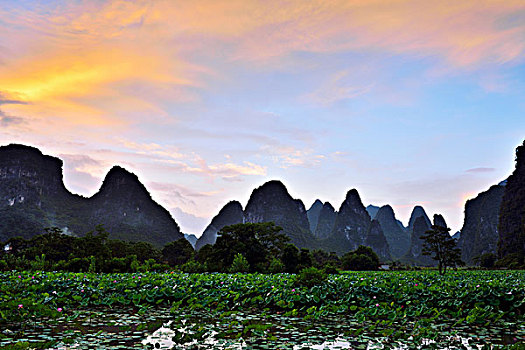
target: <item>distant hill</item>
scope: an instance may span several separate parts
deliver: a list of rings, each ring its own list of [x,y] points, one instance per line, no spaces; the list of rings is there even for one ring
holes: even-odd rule
[[[418,265],[429,266],[435,265],[435,261],[433,261],[431,257],[422,255],[422,250],[424,241],[419,237],[423,236],[431,227],[431,222],[422,206],[416,206],[413,210],[409,222],[408,231],[410,234],[410,245],[409,250],[405,256],[401,260],[405,262]]]
[[[179,227],[167,210],[152,200],[150,194],[135,175],[118,166],[113,167],[106,176],[100,189],[93,197],[87,198],[70,193],[63,184],[62,163],[60,159],[42,154],[37,148],[21,145],[0,146],[0,242],[15,236],[31,237],[44,232],[44,228],[55,226],[70,234],[81,235],[94,229],[95,225],[102,224],[110,234],[110,238],[132,241],[145,241],[160,247],[169,242],[182,238]]]
[[[372,206],[371,204],[366,207],[366,210],[369,214],[372,220],[375,219],[376,216],[380,208],[380,207],[373,205]]]
[[[253,190],[246,207],[244,213],[245,222],[257,223],[264,222],[273,222],[277,225],[283,228],[283,233],[289,237],[292,243],[299,247],[312,247],[315,238],[311,232],[309,223],[305,207],[301,200],[292,198],[282,182],[274,180],[267,182],[261,186]]]
[[[329,247],[340,254],[356,249],[360,245],[370,246],[384,262],[391,259],[389,246],[381,228],[377,221],[372,221],[362,202],[356,188],[348,191],[346,197],[337,213],[332,234],[327,238],[321,242],[324,246]]]
[[[282,232],[290,238],[291,242],[301,248],[320,249],[341,254],[355,249],[360,245],[370,246],[376,251],[383,261],[390,260],[390,251],[382,230],[378,222],[372,222],[359,197],[357,190],[352,190],[347,193],[347,197],[337,213],[329,202],[323,204],[317,199],[307,212],[301,200],[291,198],[284,184],[279,181],[269,181],[253,191],[244,212],[239,202],[229,202],[214,218],[197,243],[196,248],[200,249],[206,244],[214,244],[217,234],[224,226],[242,222],[266,222],[270,221],[283,228]],[[310,232],[313,227],[314,232]]]
[[[201,236],[197,241],[195,247],[196,251],[200,249],[204,246],[208,244],[215,244],[217,238],[217,234],[223,227],[236,224],[243,223],[244,219],[244,215],[242,206],[239,202],[235,201],[231,201],[226,204],[212,220],[210,224],[206,228]]]
[[[16,236],[27,238],[43,233],[46,227],[58,227],[71,235],[82,235],[101,224],[110,232],[110,238],[132,241],[146,241],[160,248],[167,243],[184,237],[175,221],[166,209],[156,203],[136,175],[119,166],[114,166],[107,174],[99,191],[89,198],[70,193],[63,184],[62,160],[44,154],[36,148],[22,145],[0,146],[0,242]],[[291,196],[283,183],[274,179],[254,189],[245,208],[237,201],[228,202],[212,220],[199,239],[192,235],[185,236],[197,250],[208,244],[214,244],[218,233],[224,226],[240,223],[274,222],[300,248],[321,249],[343,254],[362,245],[371,246],[384,262],[393,259],[421,265],[430,265],[434,263],[429,257],[421,255],[423,241],[419,237],[432,226],[430,220],[421,205],[414,207],[407,228],[397,219],[391,206],[378,207],[371,205],[365,208],[356,189],[349,190],[338,211],[329,203],[316,200],[307,211],[302,201]],[[516,149],[516,169],[510,177],[468,201],[465,206],[465,221],[460,233],[455,234],[465,262],[472,264],[475,257],[485,253],[498,253],[501,258],[510,254],[525,255],[525,143]],[[441,225],[446,225],[444,218],[437,214],[433,220]]]
[[[194,234],[183,234],[185,239],[191,244],[194,249],[195,249],[195,246],[198,239]]]
[[[319,239],[323,239],[328,237],[332,234],[337,216],[337,213],[334,208],[329,202],[325,202],[323,205],[319,215],[319,218],[314,232],[314,236]]]
[[[392,258],[398,259],[405,255],[409,249],[411,240],[410,235],[398,220],[396,219],[394,211],[390,205],[386,205],[378,209],[374,219],[380,223],[382,230],[389,245]]]
[[[323,206],[323,204],[318,198],[307,211],[307,217],[309,222],[310,230],[311,232],[315,234],[315,232],[318,222],[321,210]]]

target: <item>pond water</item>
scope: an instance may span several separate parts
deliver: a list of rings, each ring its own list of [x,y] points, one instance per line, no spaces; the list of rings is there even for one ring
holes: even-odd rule
[[[487,344],[491,347],[525,341],[525,326],[521,324],[503,324],[487,327],[477,327],[466,325],[452,327],[446,323],[428,325],[423,336],[418,325],[408,322],[385,326],[378,323],[362,324],[346,316],[317,319],[307,319],[279,314],[268,314],[239,312],[209,313],[199,311],[183,312],[173,316],[167,308],[135,310],[118,308],[120,309],[88,310],[54,320],[45,319],[33,320],[24,324],[13,324],[1,330],[0,347],[27,341],[29,348],[42,349],[185,349],[195,350],[206,349],[383,349],[412,349],[433,347],[439,349],[480,349]],[[417,339],[408,337],[419,332]]]

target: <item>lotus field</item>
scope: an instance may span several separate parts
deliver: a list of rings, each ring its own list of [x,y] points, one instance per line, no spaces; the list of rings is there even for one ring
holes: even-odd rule
[[[525,271],[453,271],[442,277],[434,271],[354,272],[328,276],[326,280],[310,286],[300,282],[295,274],[199,274],[165,273],[103,274],[48,272],[14,272],[0,273],[0,349],[172,348],[177,349],[241,348],[260,349],[353,348],[357,349],[396,348],[404,349],[433,347],[438,348],[478,349],[503,348],[523,349],[525,338],[524,316],[525,310]]]

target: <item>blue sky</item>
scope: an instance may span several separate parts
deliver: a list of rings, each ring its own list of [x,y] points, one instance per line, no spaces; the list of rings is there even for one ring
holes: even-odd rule
[[[33,145],[64,160],[65,183],[70,191],[88,196],[96,192],[111,165],[118,164],[136,173],[158,202],[170,210],[184,231],[199,234],[225,203],[235,198],[245,205],[253,188],[271,179],[281,179],[294,197],[302,199],[308,208],[317,198],[339,207],[348,189],[357,188],[365,204],[392,205],[399,219],[406,223],[414,205],[423,205],[429,215],[442,213],[454,232],[461,228],[465,201],[507,177],[513,169],[514,149],[525,137],[525,4],[521,1],[310,1],[130,1],[35,1],[13,2],[0,0],[0,144],[21,143]]]

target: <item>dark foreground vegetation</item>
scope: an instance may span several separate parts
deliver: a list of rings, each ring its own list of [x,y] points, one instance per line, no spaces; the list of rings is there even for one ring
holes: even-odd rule
[[[36,236],[29,240],[21,238],[12,238],[3,244],[6,248],[0,258],[0,270],[28,270],[113,273],[175,270],[189,273],[212,272],[227,272],[294,273],[303,269],[314,267],[330,273],[340,269],[349,270],[376,270],[380,263],[376,254],[369,247],[361,247],[340,257],[333,253],[317,250],[300,249],[289,243],[288,237],[281,233],[281,228],[271,223],[251,223],[228,226],[222,229],[215,245],[208,245],[195,252],[188,240],[182,239],[166,244],[161,250],[146,242],[129,242],[108,239],[108,234],[102,226],[97,226],[96,230],[81,237],[66,235],[56,228],[47,229],[45,234]]]

